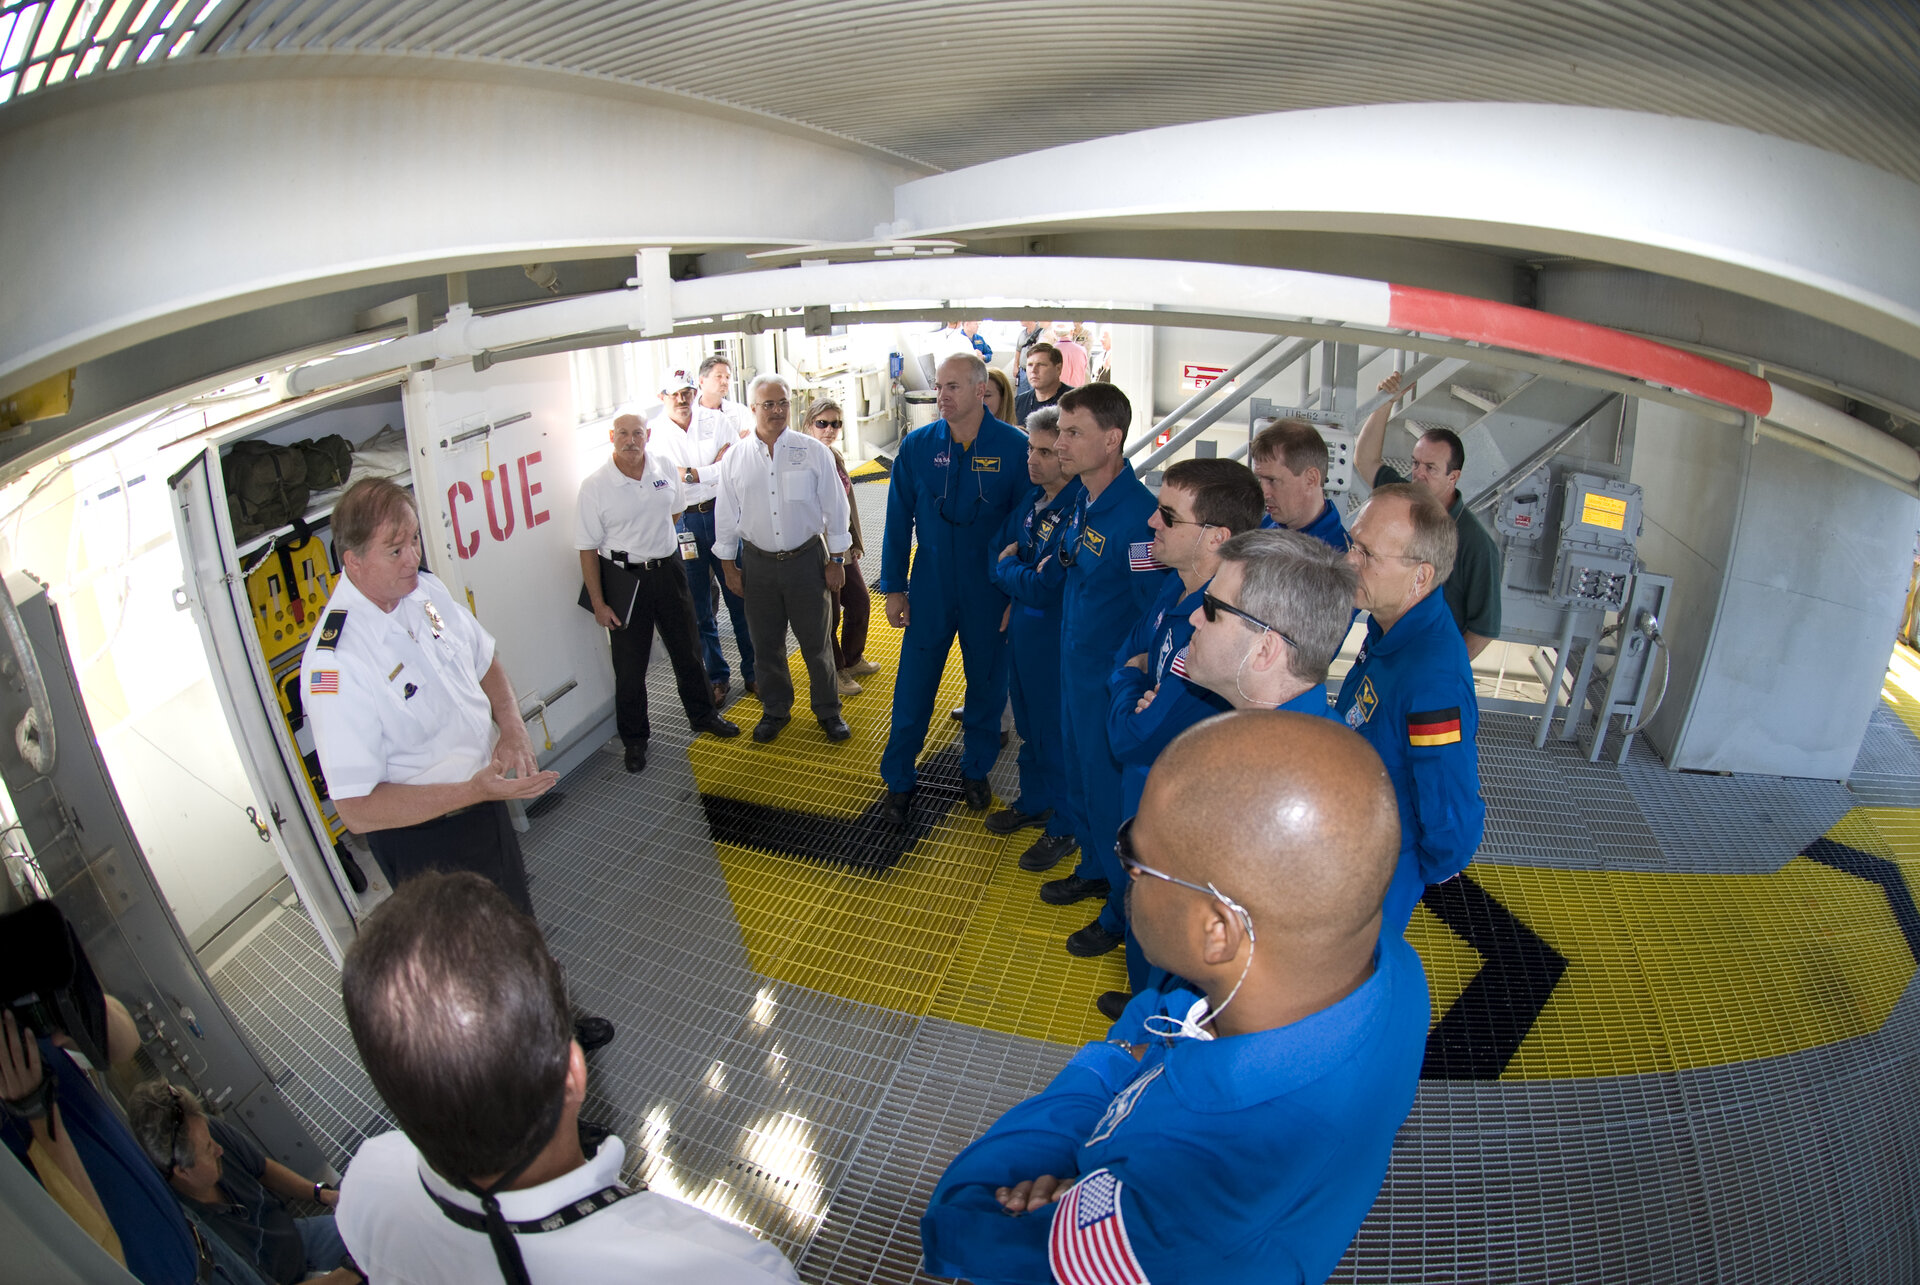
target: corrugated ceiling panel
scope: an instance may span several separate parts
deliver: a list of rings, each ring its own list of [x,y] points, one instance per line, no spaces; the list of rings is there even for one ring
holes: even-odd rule
[[[1737,125],[1830,149],[1920,182],[1920,4],[1912,0],[1306,0],[1048,0],[979,0],[961,5],[872,0],[778,3],[755,0],[619,4],[588,0],[145,0],[113,25],[177,32],[191,19],[197,35],[183,52],[247,56],[316,51],[448,54],[601,75],[770,112],[946,168],[1152,126],[1280,110],[1384,102],[1461,101],[1535,102],[1647,110]],[[104,27],[122,5],[89,0],[77,10]],[[0,16],[32,10],[36,27],[48,7],[0,3]]]

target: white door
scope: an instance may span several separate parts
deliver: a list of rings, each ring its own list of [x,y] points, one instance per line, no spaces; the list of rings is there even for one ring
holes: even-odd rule
[[[564,354],[507,362],[477,374],[466,366],[416,373],[407,381],[407,428],[427,561],[457,595],[464,593],[479,620],[498,641],[498,654],[526,710],[545,700],[547,708],[527,725],[543,762],[551,762],[587,735],[608,735],[613,703],[612,673],[605,633],[577,603],[581,579],[573,542],[579,482],[589,465],[577,452],[569,359]]]

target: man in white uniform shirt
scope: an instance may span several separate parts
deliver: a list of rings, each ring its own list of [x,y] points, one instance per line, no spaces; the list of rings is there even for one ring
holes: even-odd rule
[[[576,541],[583,582],[597,622],[609,631],[615,682],[616,721],[628,773],[644,770],[649,736],[647,670],[656,629],[674,669],[680,699],[692,728],[724,738],[738,735],[739,727],[719,716],[699,653],[694,611],[685,576],[675,524],[684,506],[675,463],[648,452],[649,433],[636,415],[617,416],[610,431],[613,456],[583,482],[579,496]],[[622,597],[617,606],[609,603],[603,559],[621,568],[638,583],[630,604]]]
[[[349,487],[331,515],[332,540],[343,570],[302,658],[303,699],[329,796],[347,828],[365,837],[394,886],[434,869],[472,871],[494,882],[523,913],[533,913],[522,855],[505,800],[537,798],[558,782],[557,772],[541,771],[493,638],[438,578],[422,570],[418,520],[409,494],[388,479],[365,479]],[[604,1018],[582,1017],[577,1028],[589,1051],[611,1040],[614,1028]]]
[[[844,585],[846,552],[852,544],[849,503],[830,449],[809,435],[788,429],[791,390],[782,377],[763,375],[752,381],[748,400],[755,417],[755,433],[729,452],[720,476],[714,551],[724,562],[728,586],[742,597],[759,664],[756,674],[764,715],[752,732],[755,741],[771,742],[790,719],[794,693],[786,658],[785,638],[790,625],[808,670],[811,707],[829,741],[845,741],[852,733],[842,717],[832,653],[829,594]]]
[[[626,1148],[619,1135],[603,1137],[589,1155],[577,1126],[589,1076],[580,1046],[569,1038],[564,981],[535,924],[486,883],[469,874],[434,874],[405,886],[368,918],[346,955],[342,975],[343,1004],[361,1062],[401,1130],[367,1139],[358,1149],[341,1184],[335,1224],[359,1268],[373,1281],[403,1285],[481,1285],[492,1280],[539,1285],[597,1285],[601,1282],[694,1282],[698,1285],[793,1285],[795,1272],[777,1249],[707,1213],[658,1192],[630,1190],[620,1183]]]
[[[753,431],[752,417],[745,407],[727,397],[733,370],[725,358],[717,355],[708,357],[698,368],[699,398],[690,402],[690,420],[682,426],[686,438],[675,445],[686,491],[686,510],[681,524],[696,537],[697,558],[685,566],[700,630],[703,661],[715,690],[715,705],[724,705],[730,688],[730,666],[719,641],[715,587],[724,601],[740,655],[743,681],[749,694],[757,694],[755,652],[743,603],[725,579],[720,558],[714,554],[716,494],[722,463],[730,448]]]
[[[684,370],[674,370],[659,391],[661,404],[650,409],[644,419],[648,448],[670,461],[675,478],[684,481],[684,468],[689,449],[689,434],[692,424],[696,386]]]

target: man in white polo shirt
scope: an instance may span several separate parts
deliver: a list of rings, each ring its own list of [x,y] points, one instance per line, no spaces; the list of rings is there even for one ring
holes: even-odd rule
[[[648,432],[636,415],[617,416],[609,434],[614,449],[610,460],[587,477],[580,490],[576,539],[583,582],[597,622],[609,630],[615,681],[616,720],[628,773],[644,770],[650,729],[646,676],[656,629],[674,668],[679,695],[691,727],[723,738],[738,735],[739,727],[719,716],[699,652],[694,611],[685,576],[675,524],[685,504],[673,460],[648,454]],[[635,582],[630,602],[619,592],[610,604],[605,564],[610,563]]]
[[[721,558],[714,553],[717,486],[726,454],[753,430],[751,414],[728,397],[733,369],[725,358],[714,354],[698,366],[698,397],[690,403],[684,440],[675,445],[687,494],[683,526],[696,537],[697,558],[685,565],[701,633],[703,660],[715,689],[715,704],[724,704],[730,687],[729,663],[720,645],[715,590],[716,580],[729,617],[741,661],[742,675],[748,694],[757,694],[754,648],[743,602],[725,579]]]

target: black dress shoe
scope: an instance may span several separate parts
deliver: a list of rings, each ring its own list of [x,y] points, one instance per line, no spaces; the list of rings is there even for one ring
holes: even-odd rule
[[[624,766],[627,773],[640,773],[646,767],[646,747],[644,742],[626,745],[624,752]]]
[[[1097,920],[1067,937],[1066,946],[1068,953],[1078,957],[1089,958],[1103,955],[1122,945],[1125,933],[1111,933]]]
[[[913,795],[912,791],[898,792],[889,790],[881,807],[880,818],[883,824],[895,829],[905,829],[910,821],[910,814]]]
[[[776,717],[769,715],[761,718],[756,724],[751,733],[753,741],[763,743],[771,742],[791,719],[787,716]]]
[[[591,1159],[613,1131],[605,1126],[576,1117],[576,1130],[583,1154]]]
[[[1065,906],[1093,897],[1106,897],[1110,891],[1110,885],[1106,879],[1088,879],[1075,875],[1071,875],[1066,878],[1050,881],[1041,886],[1039,899],[1048,904]]]
[[[1023,812],[1011,807],[996,811],[988,816],[984,823],[987,830],[993,834],[1009,835],[1021,829],[1041,825],[1051,819],[1054,813],[1052,809],[1044,809],[1038,812]]]
[[[989,807],[992,801],[991,783],[986,778],[963,778],[962,800],[967,808],[974,811],[981,811]]]
[[[1133,996],[1128,992],[1116,991],[1108,991],[1101,994],[1095,1001],[1096,1008],[1110,1023],[1118,1020]]]
[[[1063,859],[1079,849],[1078,839],[1070,835],[1043,835],[1022,854],[1018,864],[1022,870],[1037,873],[1048,871],[1056,866]]]
[[[725,707],[730,692],[730,682],[713,682],[712,687],[713,701],[716,711]]]
[[[819,719],[820,725],[828,740],[834,742],[842,742],[851,738],[852,732],[849,726],[841,716],[834,717]]]
[[[696,732],[706,732],[723,739],[735,737],[741,732],[738,725],[721,717],[716,713],[691,725]]]
[[[962,721],[965,707],[955,707],[950,710],[950,718],[954,721]]]
[[[749,680],[744,683],[744,689],[746,694],[757,697],[757,684],[753,681]]]
[[[610,1043],[614,1037],[615,1029],[612,1023],[603,1017],[584,1015],[576,1017],[574,1024],[575,1037],[584,1052],[592,1052]]]

